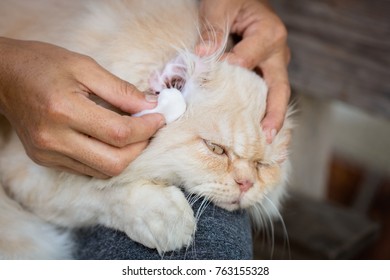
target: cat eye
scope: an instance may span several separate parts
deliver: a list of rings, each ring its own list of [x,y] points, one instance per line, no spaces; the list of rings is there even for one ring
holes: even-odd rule
[[[204,140],[204,142],[209,149],[209,150],[218,155],[221,155],[225,153],[225,149],[220,146],[210,141],[206,140]]]
[[[264,167],[265,168],[271,167],[272,165],[272,164],[268,162],[258,161],[257,160],[256,164],[258,168]]]

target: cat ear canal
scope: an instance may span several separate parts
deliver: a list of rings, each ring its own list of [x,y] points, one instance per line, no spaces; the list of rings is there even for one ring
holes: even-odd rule
[[[185,85],[187,77],[187,66],[184,60],[181,56],[179,56],[172,60],[167,63],[162,71],[155,71],[150,78],[149,82],[151,91],[158,94],[160,92],[164,89],[171,88],[175,88],[182,92]]]

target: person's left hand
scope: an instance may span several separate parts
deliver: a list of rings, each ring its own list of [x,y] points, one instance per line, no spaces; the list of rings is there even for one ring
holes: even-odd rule
[[[263,77],[269,88],[266,113],[261,123],[263,129],[267,138],[267,142],[271,143],[283,124],[290,96],[290,86],[288,78],[287,67],[290,57],[289,49],[286,42],[287,38],[286,28],[280,19],[273,11],[269,5],[267,0],[201,0],[200,9],[200,13],[205,22],[205,29],[202,33],[202,39],[196,47],[195,51],[198,55],[203,56],[210,54],[216,50],[223,42],[224,34],[224,30],[228,27],[231,34],[236,34],[242,38],[231,50],[222,57],[230,62],[259,72]],[[210,28],[216,31],[210,33]]]

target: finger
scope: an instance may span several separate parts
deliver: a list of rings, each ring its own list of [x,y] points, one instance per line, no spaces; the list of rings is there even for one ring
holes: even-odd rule
[[[262,121],[261,124],[264,132],[266,136],[267,143],[272,143],[277,133],[278,133],[282,126],[284,121],[286,111],[284,110],[288,107],[282,106],[282,107],[279,105],[279,101],[274,101],[277,99],[272,97],[276,96],[272,94],[268,96],[267,103],[267,108],[265,116]],[[278,104],[276,107],[275,104]]]
[[[264,76],[263,76],[269,88],[268,92],[267,101],[266,113],[261,123],[263,130],[265,133],[268,143],[272,143],[275,136],[282,126],[284,121],[287,110],[291,90],[288,78],[287,68],[285,63],[285,59],[281,57],[277,57],[263,64],[261,68]]]
[[[236,9],[231,8],[232,2],[224,3],[221,1],[217,1],[211,2],[201,1],[200,6],[200,14],[202,17],[202,23],[199,43],[195,46],[195,53],[200,56],[207,56],[212,55],[224,45],[225,39],[234,19],[235,19],[236,15],[231,13],[237,13]]]
[[[262,37],[256,34],[256,35],[246,37],[236,45],[232,49],[231,51],[226,54],[224,58],[230,63],[249,69],[253,69],[259,65],[262,62],[268,58],[270,54],[270,50],[264,45],[264,41]]]
[[[255,56],[248,54],[250,55],[246,55],[242,53],[237,54],[232,51],[234,50],[230,51],[232,52],[226,53],[221,57],[222,60],[226,60],[227,61],[231,64],[240,66],[244,68],[250,69],[254,69],[256,65],[254,61],[257,60]]]
[[[139,118],[127,116],[123,116],[97,105],[88,99],[77,95],[72,97],[76,99],[73,103],[76,107],[73,111],[72,120],[69,124],[71,128],[110,145],[117,147],[122,147],[134,143],[147,140],[156,133],[157,130],[165,125],[165,118],[160,114],[153,114],[145,115]]]
[[[74,134],[66,138],[70,139],[74,145],[70,146],[63,145],[62,148],[61,153],[73,159],[106,176],[115,176],[120,174],[129,164],[133,160],[140,155],[142,151],[146,148],[148,141],[139,142],[122,148],[116,148],[81,134],[74,133]],[[70,140],[63,140],[67,142]]]
[[[224,43],[225,33],[221,28],[214,26],[208,25],[202,29],[200,39],[198,43],[195,47],[195,54],[201,57],[208,56],[210,56],[217,52],[221,48]]]
[[[93,61],[92,61],[79,68],[81,82],[90,92],[97,95],[109,103],[125,112],[132,114],[132,113],[136,113],[145,109],[149,109],[154,108],[157,104],[157,99],[145,98],[145,94],[141,92],[133,85],[115,76]]]
[[[74,174],[81,175],[85,175],[102,179],[108,178],[108,176],[84,164],[65,155],[61,154],[57,152],[50,152],[46,150],[41,152],[44,154],[40,156],[39,164],[44,166],[49,167],[68,172]]]
[[[278,17],[276,17],[273,13],[269,13],[269,7],[263,5],[261,6],[255,7],[256,11],[252,11],[251,9],[244,9],[235,22],[232,31],[238,34],[242,37],[242,40],[238,42],[230,52],[231,56],[228,62],[242,66],[249,69],[253,69],[261,63],[267,60],[273,56],[275,51],[280,49],[283,50],[286,44],[287,32],[285,27]],[[265,15],[265,17],[259,16],[260,15]]]
[[[55,169],[77,175],[81,175],[88,176],[100,179],[107,179],[111,176],[109,176],[89,167],[89,166],[80,163],[76,161],[72,161],[74,162],[68,164],[62,165],[53,166]]]

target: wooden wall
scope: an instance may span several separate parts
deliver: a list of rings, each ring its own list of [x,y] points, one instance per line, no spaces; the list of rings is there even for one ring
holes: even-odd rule
[[[348,103],[383,117],[390,118],[390,1],[386,0],[270,0],[270,2],[287,26],[289,33],[289,44],[292,51],[292,60],[290,66],[290,77],[292,86],[296,91],[322,98],[334,98]]]

